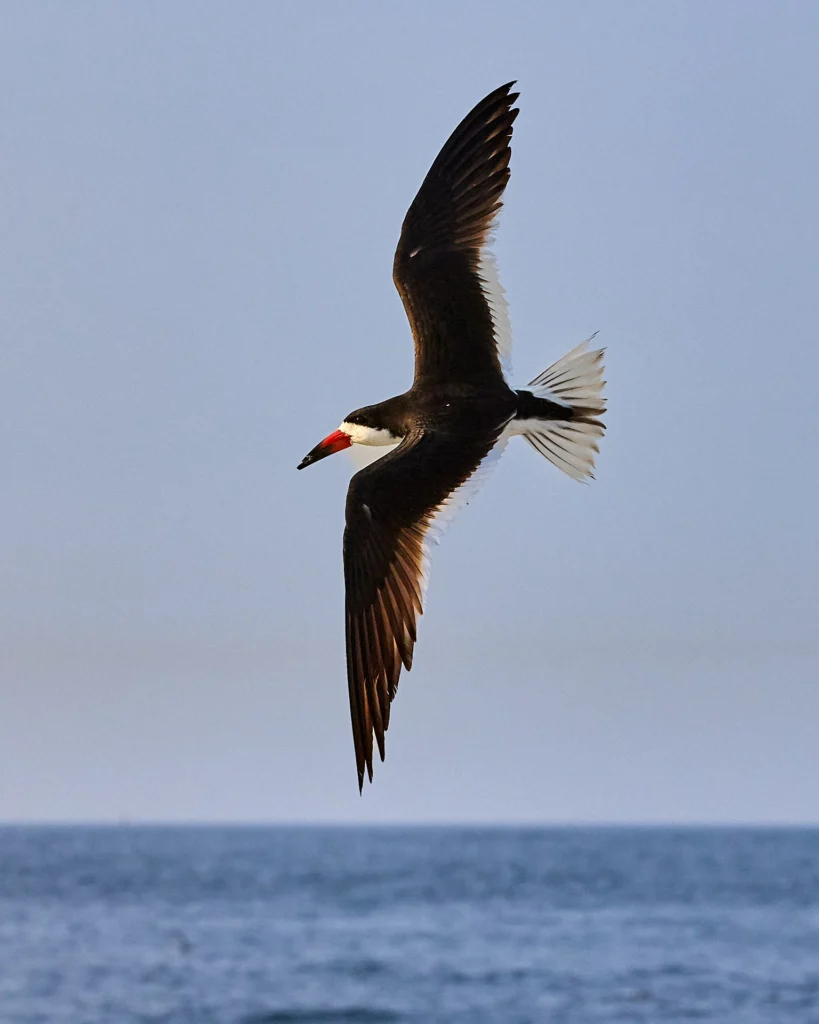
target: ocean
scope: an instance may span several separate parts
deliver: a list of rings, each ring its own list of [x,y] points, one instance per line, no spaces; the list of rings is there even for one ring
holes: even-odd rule
[[[712,1022],[722,1024],[819,1024],[819,830],[785,829],[274,827],[5,827],[0,828],[0,1023],[9,1024],[234,1024],[453,1022],[592,1024],[599,1022]]]

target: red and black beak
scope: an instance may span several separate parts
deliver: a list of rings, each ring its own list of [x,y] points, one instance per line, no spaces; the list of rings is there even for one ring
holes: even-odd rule
[[[329,435],[308,453],[296,468],[300,470],[328,456],[351,446],[352,442],[350,436],[341,430],[337,430]]]

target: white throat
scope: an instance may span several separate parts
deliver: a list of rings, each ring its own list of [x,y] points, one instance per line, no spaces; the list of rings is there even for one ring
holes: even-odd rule
[[[396,445],[402,438],[393,435],[389,430],[374,428],[360,424],[355,424],[344,421],[340,425],[339,429],[350,437],[351,443],[372,446]]]

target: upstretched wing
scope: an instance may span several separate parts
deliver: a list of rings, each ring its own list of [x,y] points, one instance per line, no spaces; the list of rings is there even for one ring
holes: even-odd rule
[[[519,111],[512,106],[519,94],[511,92],[512,82],[492,92],[465,117],[439,153],[406,215],[394,260],[394,278],[414,335],[416,383],[469,381],[477,383],[502,376],[504,361],[508,358],[511,341],[506,302],[489,247],[493,222],[502,205],[502,196],[510,175],[512,125]]]
[[[411,668],[417,620],[423,609],[426,554],[437,517],[449,510],[467,482],[492,450],[500,431],[456,442],[449,436],[430,432],[410,434],[396,450],[354,476],[348,490],[344,539],[344,565],[346,592],[346,630],[348,683],[359,788],[363,786],[365,767],[372,782],[373,734],[383,761],[385,734],[402,667]]]

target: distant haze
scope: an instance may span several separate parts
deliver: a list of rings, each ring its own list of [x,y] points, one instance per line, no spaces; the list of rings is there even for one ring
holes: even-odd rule
[[[87,820],[819,822],[819,544],[819,342],[819,135],[819,7],[808,2],[440,3],[360,3],[5,4],[0,49],[0,222],[0,581],[0,820]],[[352,409],[405,390],[412,377],[411,337],[390,273],[404,212],[445,137],[485,92],[515,77],[521,90],[509,188],[495,248],[510,302],[516,383],[523,383],[596,329],[607,352],[610,410],[595,483],[579,487],[517,439],[436,551],[414,669],[402,679],[376,784],[357,794],[344,664],[341,534],[350,461],[339,455],[297,474],[296,463]]]

